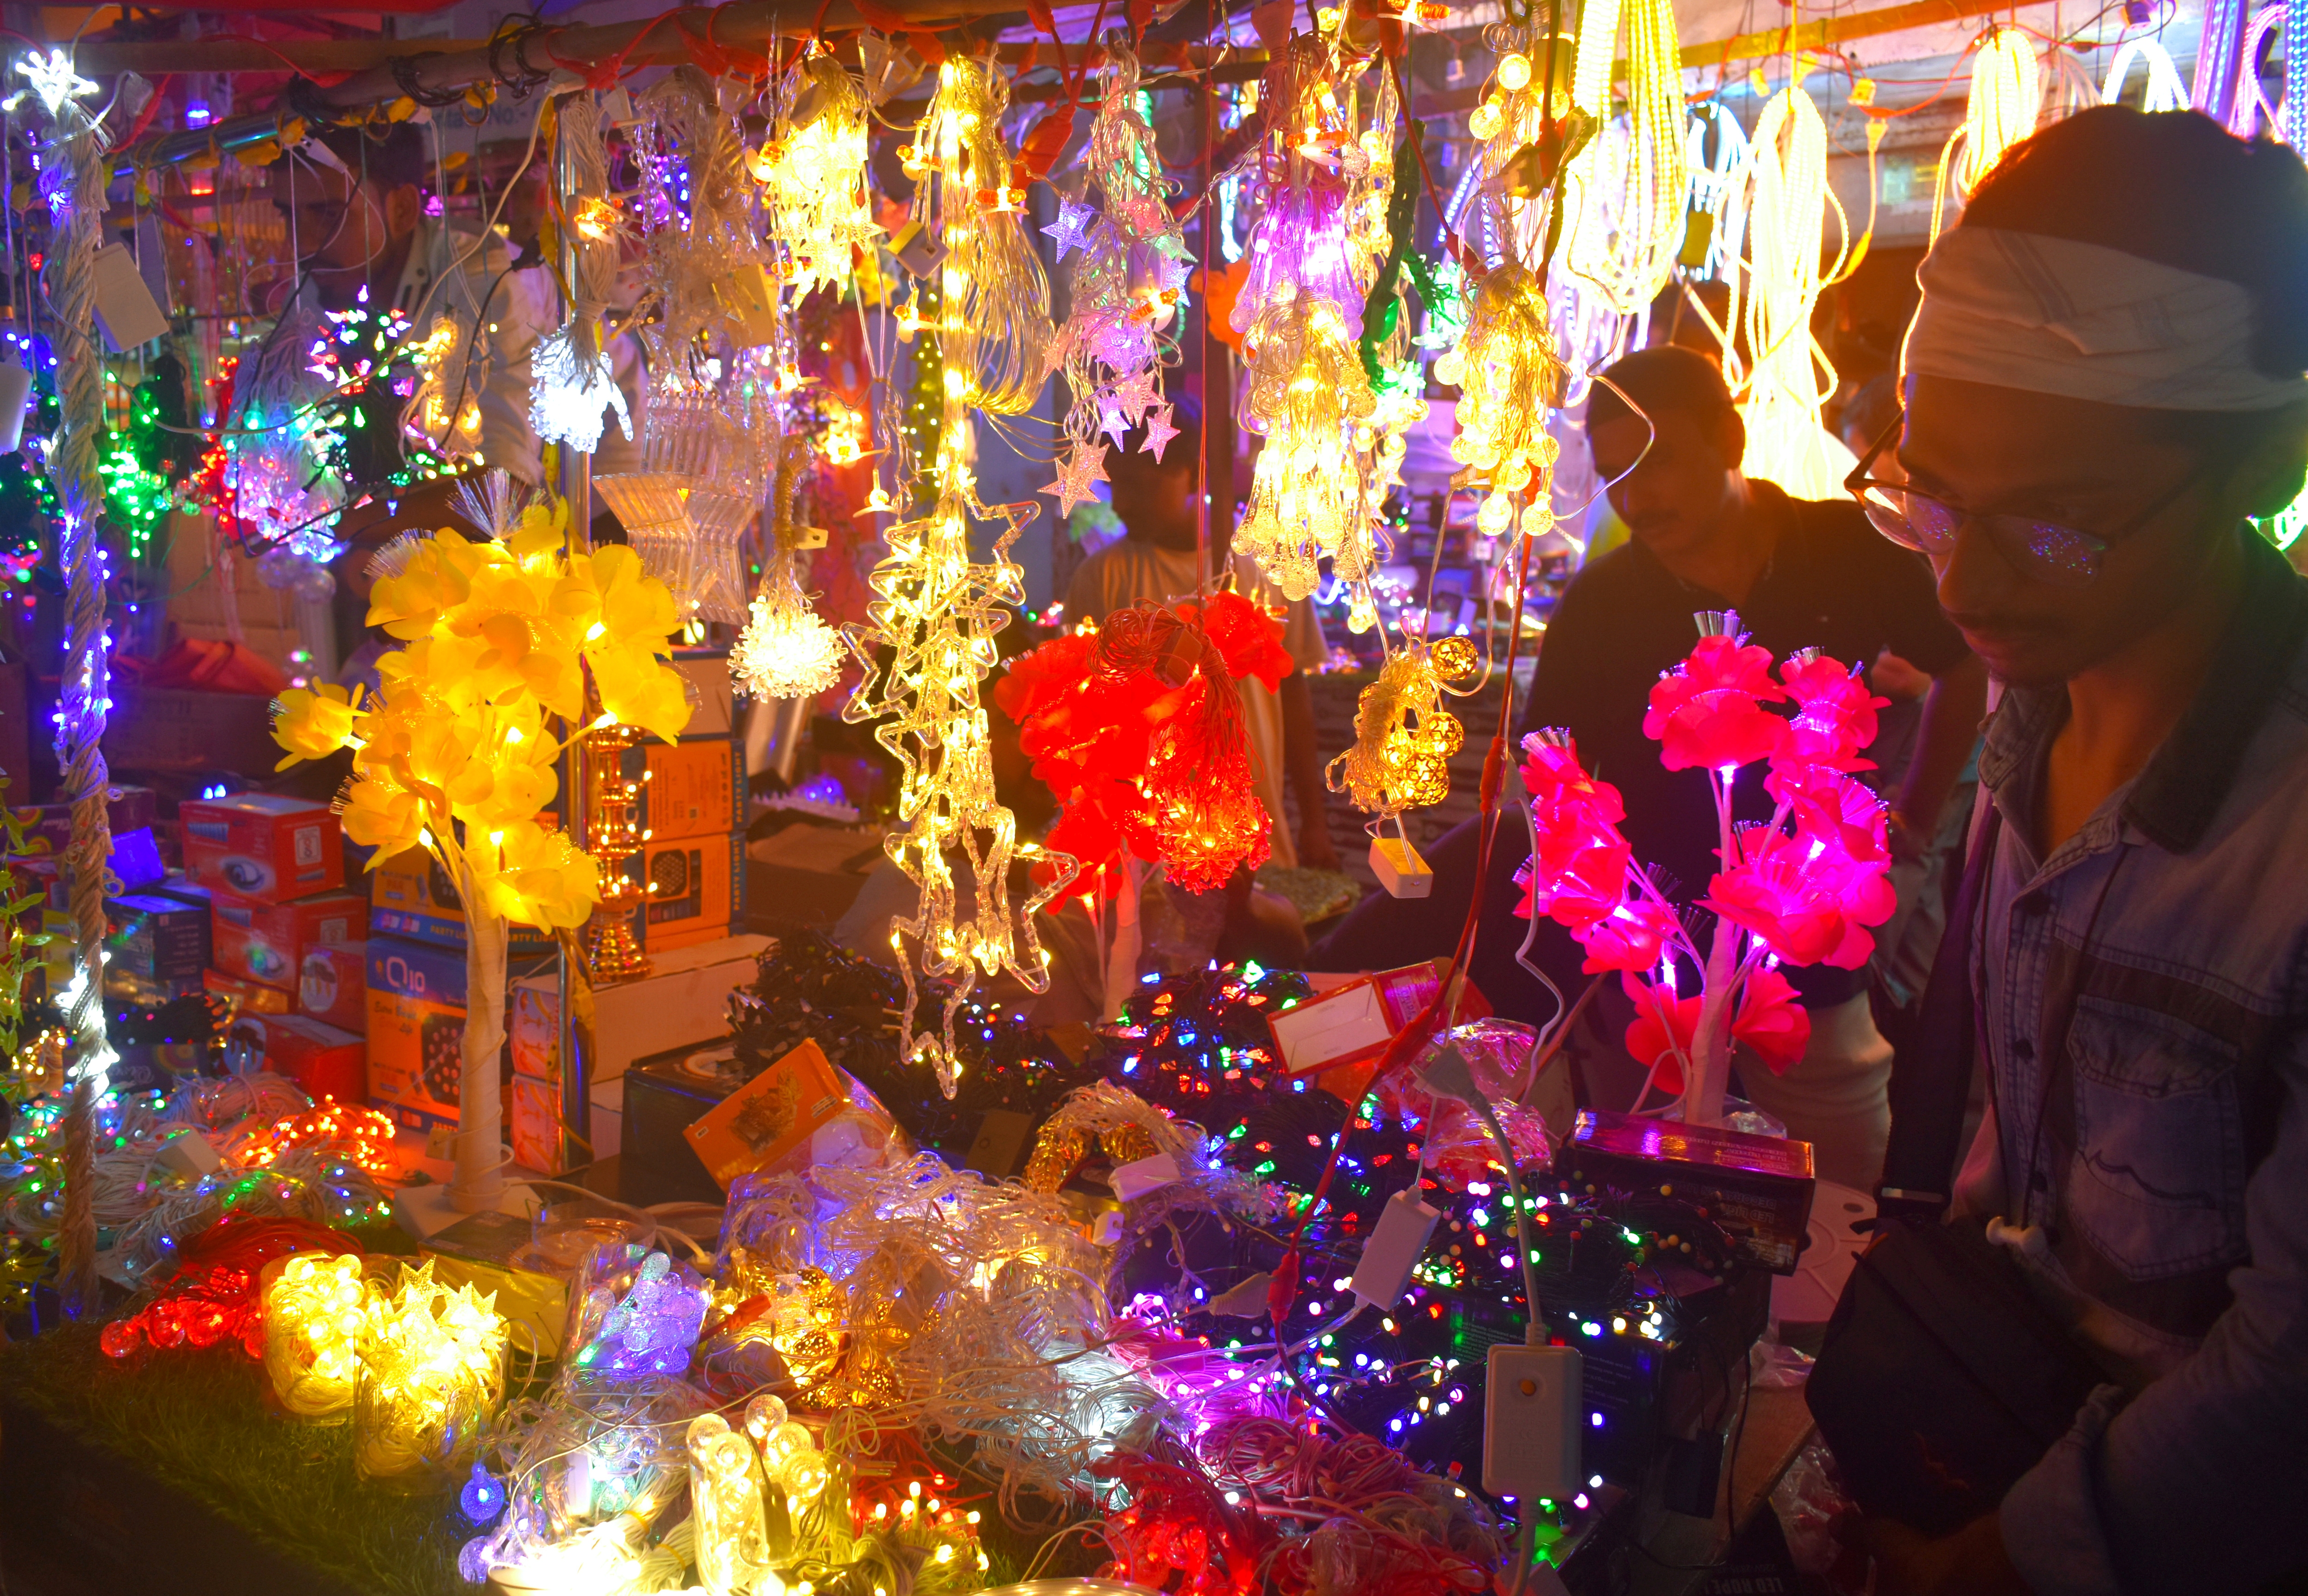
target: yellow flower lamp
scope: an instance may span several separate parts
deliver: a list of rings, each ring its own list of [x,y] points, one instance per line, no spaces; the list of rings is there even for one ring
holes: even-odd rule
[[[578,553],[568,546],[565,507],[524,503],[501,481],[465,508],[497,536],[473,542],[451,530],[402,537],[375,556],[369,622],[404,643],[378,662],[382,686],[368,696],[329,685],[282,694],[273,735],[288,754],[280,768],[350,748],[354,772],[336,803],[348,837],[377,850],[374,863],[420,845],[449,873],[468,909],[468,995],[454,1206],[468,1212],[494,1206],[504,1190],[496,1063],[504,1034],[504,967],[510,922],[569,932],[584,924],[603,896],[599,865],[539,816],[559,788],[555,763],[569,740],[595,725],[630,725],[672,742],[690,719],[685,680],[666,662],[678,618],[671,593],[621,545]],[[588,673],[602,709],[586,720]]]

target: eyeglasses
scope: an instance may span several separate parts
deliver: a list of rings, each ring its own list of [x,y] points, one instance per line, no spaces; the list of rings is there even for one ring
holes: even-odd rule
[[[2015,514],[1975,512],[1942,497],[1869,476],[1870,468],[1899,435],[1906,418],[1902,411],[1882,433],[1845,479],[1844,487],[1856,497],[1873,527],[1890,541],[1932,556],[1943,557],[1953,551],[1960,529],[1968,522],[1976,525],[2013,568],[2047,585],[2080,588],[2097,579],[2105,554],[2116,543],[2149,524],[2195,485],[2214,462],[2207,458],[2141,511],[2108,533],[2095,534],[2040,519]]]

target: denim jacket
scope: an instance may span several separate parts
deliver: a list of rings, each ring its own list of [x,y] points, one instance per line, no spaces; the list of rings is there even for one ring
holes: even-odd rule
[[[1989,727],[1980,770],[2002,818],[1972,971],[1993,1107],[1959,1185],[1962,1207],[1998,1215],[2043,1297],[2099,1352],[2111,1375],[2065,1438],[2008,1494],[2000,1520],[2010,1557],[2039,1596],[2248,1592],[2308,1562],[2308,585],[2255,536],[2246,593],[2200,693],[2149,766],[2046,858],[2035,842],[2045,759],[2067,711],[2064,690],[2008,691]]]

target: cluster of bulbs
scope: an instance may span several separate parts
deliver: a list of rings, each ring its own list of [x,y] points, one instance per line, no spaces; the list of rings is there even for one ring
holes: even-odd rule
[[[362,1369],[354,1400],[354,1463],[360,1478],[413,1484],[463,1476],[471,1467],[482,1429],[504,1395],[508,1324],[495,1309],[495,1292],[476,1294],[469,1285],[452,1288],[435,1280],[430,1258],[414,1270],[403,1265],[397,1287],[374,1303],[359,1348]]]
[[[1503,535],[1515,520],[1515,497],[1525,496],[1524,531],[1544,531],[1530,524],[1534,516],[1549,519],[1551,473],[1559,453],[1559,442],[1546,428],[1548,412],[1562,404],[1566,371],[1555,350],[1544,288],[1532,272],[1510,259],[1486,274],[1475,284],[1460,343],[1435,361],[1435,379],[1462,390],[1456,416],[1460,430],[1451,444],[1451,457],[1462,467],[1452,485],[1485,485],[1488,490],[1477,511],[1477,529],[1487,537]]]
[[[288,1257],[263,1288],[264,1366],[277,1399],[289,1414],[310,1422],[339,1418],[352,1405],[361,1368],[360,1348],[370,1324],[371,1294],[364,1280],[363,1260],[358,1256],[300,1254]]]

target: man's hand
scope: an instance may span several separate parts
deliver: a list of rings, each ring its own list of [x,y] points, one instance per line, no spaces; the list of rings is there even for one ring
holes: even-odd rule
[[[1298,864],[1303,868],[1338,871],[1340,868],[1340,858],[1328,831],[1325,817],[1318,813],[1301,826],[1297,842]]]
[[[1949,1536],[1933,1539],[1889,1519],[1869,1519],[1859,1528],[1859,1542],[1874,1561],[1876,1596],[2028,1596],[2029,1588],[2011,1563],[2002,1545],[1999,1514],[1991,1513]]]

